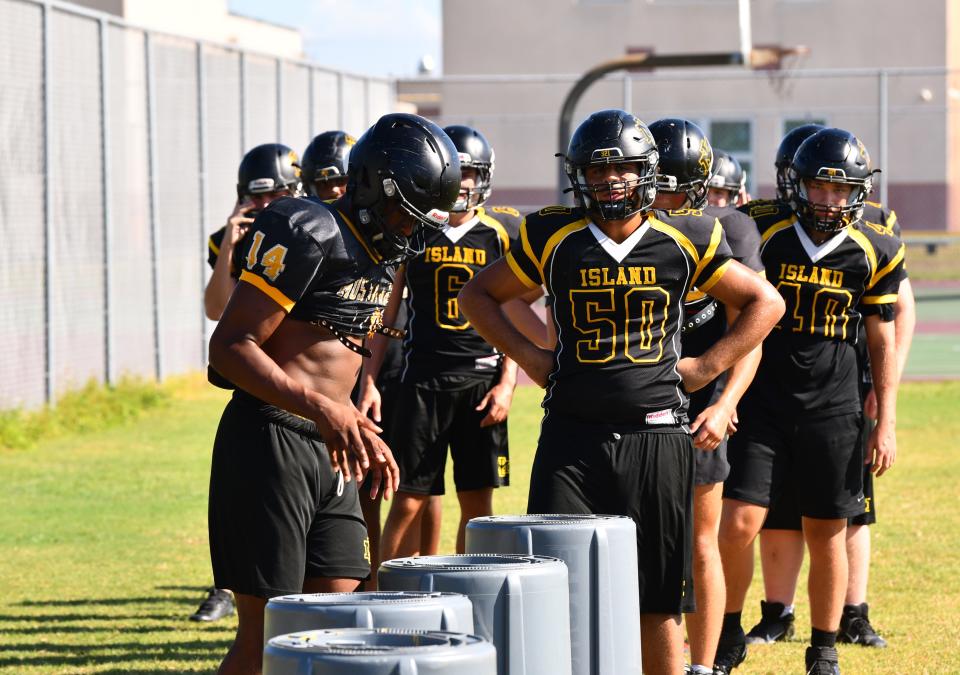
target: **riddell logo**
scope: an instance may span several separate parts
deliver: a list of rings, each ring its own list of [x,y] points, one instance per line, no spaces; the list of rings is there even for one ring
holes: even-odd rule
[[[445,224],[449,221],[449,216],[448,212],[440,211],[436,209],[432,209],[425,215],[430,219],[440,224]]]

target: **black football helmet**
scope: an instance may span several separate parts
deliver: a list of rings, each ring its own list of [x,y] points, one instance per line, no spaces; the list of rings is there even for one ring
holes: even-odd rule
[[[863,213],[864,203],[873,186],[873,175],[879,171],[872,170],[869,155],[863,143],[850,132],[836,128],[824,128],[812,135],[801,143],[794,156],[787,176],[792,191],[791,204],[802,226],[822,232],[837,232],[859,220]],[[828,207],[808,200],[805,180],[816,180],[853,186],[846,207]]]
[[[273,192],[287,188],[293,196],[302,196],[301,169],[297,155],[290,147],[277,143],[267,143],[255,147],[245,154],[239,166],[237,189],[238,197],[241,201],[249,195]]]
[[[657,173],[657,191],[682,193],[686,195],[689,208],[702,208],[706,200],[707,191],[706,182],[710,178],[713,161],[713,150],[707,137],[697,125],[687,120],[678,118],[666,118],[650,123],[649,129],[656,142],[659,158]]]
[[[484,136],[478,131],[468,126],[460,125],[451,125],[443,129],[453,142],[457,150],[461,169],[474,168],[477,172],[477,179],[475,187],[471,189],[461,188],[458,198],[451,211],[458,212],[466,212],[482,205],[490,196],[492,189],[492,174],[494,169],[495,155],[493,148]]]
[[[624,110],[608,109],[591,114],[574,132],[565,155],[557,155],[564,158],[564,169],[571,183],[571,188],[579,205],[594,218],[606,220],[621,220],[639,212],[650,211],[656,196],[656,177],[658,154],[656,143],[648,128],[636,117]],[[639,179],[627,183],[608,183],[588,184],[585,173],[589,165],[636,163]],[[610,197],[616,191],[624,191],[623,198],[603,200],[598,197],[604,193]]]
[[[789,204],[791,196],[791,191],[787,174],[796,151],[802,142],[818,131],[827,128],[822,125],[811,123],[794,128],[783,137],[777,151],[775,161],[778,199]]]
[[[398,263],[422,253],[424,246],[423,227],[439,228],[447,223],[450,209],[456,201],[460,186],[460,164],[455,146],[439,126],[423,117],[407,113],[393,113],[382,116],[354,145],[349,156],[347,194],[361,224],[372,232],[371,241],[387,262]],[[418,222],[410,238],[386,225],[386,207],[391,200]]]
[[[736,203],[736,199],[746,183],[746,175],[738,160],[727,152],[715,148],[714,153],[714,161],[710,177],[707,181],[707,187],[725,190],[731,193],[731,203]]]
[[[348,159],[351,147],[356,143],[356,139],[345,132],[336,130],[322,133],[315,137],[304,151],[301,164],[303,181],[307,192],[312,195],[316,196],[316,183],[346,178],[348,167]]]

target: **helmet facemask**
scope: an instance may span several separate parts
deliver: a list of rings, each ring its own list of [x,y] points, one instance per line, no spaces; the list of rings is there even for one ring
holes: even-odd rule
[[[657,179],[656,170],[659,157],[656,150],[651,150],[644,155],[623,157],[619,148],[595,150],[589,164],[575,166],[566,159],[564,168],[572,185],[571,189],[583,209],[595,218],[602,220],[623,220],[637,213],[645,213],[651,210],[657,191]],[[636,165],[637,180],[596,183],[589,183],[586,177],[586,171],[588,166],[631,163]],[[623,191],[623,196],[615,199],[612,194]]]
[[[492,184],[493,162],[474,160],[466,153],[458,153],[461,169],[473,168],[477,172],[474,188],[466,188],[461,185],[456,202],[451,208],[451,212],[461,213],[470,211],[484,204],[492,192]]]
[[[675,176],[662,174],[658,174],[656,183],[657,191],[667,193],[681,193],[685,195],[686,201],[683,208],[701,209],[706,205],[708,188],[705,180],[700,180],[690,181],[681,185]]]
[[[827,233],[836,233],[860,220],[863,213],[865,200],[872,190],[872,173],[863,179],[846,176],[842,169],[824,167],[820,168],[816,176],[799,176],[798,172],[791,167],[788,171],[788,180],[791,204],[801,225],[812,230]],[[852,189],[845,206],[834,206],[813,202],[808,197],[805,179],[849,185]]]

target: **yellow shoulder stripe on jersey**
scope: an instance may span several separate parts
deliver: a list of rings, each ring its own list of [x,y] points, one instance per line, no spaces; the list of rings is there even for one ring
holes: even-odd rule
[[[267,295],[276,302],[288,313],[293,309],[295,302],[291,300],[283,293],[278,289],[272,286],[265,280],[261,277],[246,270],[241,271],[240,280],[249,283]]]
[[[505,229],[501,223],[492,217],[485,213],[481,206],[478,212],[479,222],[494,230],[501,241],[504,253],[509,252],[509,237]]]
[[[531,288],[539,288],[540,284],[530,278],[520,267],[516,261],[512,252],[508,252],[505,256],[506,261],[510,269],[519,280],[525,285]]]
[[[775,234],[792,226],[795,221],[795,216],[792,215],[788,218],[777,222],[761,234],[761,243],[765,243]]]
[[[895,212],[891,210],[886,221],[886,226],[892,230],[892,229],[897,222],[897,216]]]
[[[538,265],[538,258],[533,251],[532,247],[530,244],[527,233],[527,222],[525,218],[521,222],[519,230],[521,245],[524,253],[527,257],[534,265]],[[540,270],[541,276],[542,278],[542,270]]]
[[[889,263],[873,275],[870,281],[868,288],[872,288],[875,284],[897,266],[897,265],[903,258],[905,254],[905,245],[901,243],[900,247]]]
[[[885,304],[895,303],[898,298],[898,294],[886,294],[888,295],[876,296],[861,296],[861,302],[868,305]]]
[[[213,237],[208,238],[208,245],[211,250],[215,255],[219,256],[220,250],[218,246],[214,243]]]
[[[704,256],[697,264],[694,274],[694,283],[699,279],[703,270],[712,260],[723,237],[723,231],[719,219],[715,219],[710,241]]]
[[[554,249],[565,237],[573,232],[584,229],[589,225],[587,219],[581,219],[562,227],[550,236],[545,246],[541,257],[537,262],[542,277],[543,275],[543,270],[547,260]]]
[[[728,269],[732,260],[727,260],[719,266],[709,278],[705,282],[698,285],[698,289],[707,294],[711,288],[721,279]]]
[[[871,283],[866,287],[870,288],[873,285],[872,280],[877,270],[877,261],[876,252],[873,245],[867,236],[860,231],[852,227],[848,227],[846,230],[851,238],[863,249],[867,257],[870,269],[869,272]]]
[[[353,224],[349,218],[341,211],[337,210],[337,212],[342,218],[363,248],[375,263],[380,263],[383,257],[368,245],[366,240]]]
[[[673,239],[691,255],[695,265],[699,265],[700,260],[695,247],[689,239],[685,235],[675,228],[651,216],[649,219],[649,223],[652,228],[668,236]]]

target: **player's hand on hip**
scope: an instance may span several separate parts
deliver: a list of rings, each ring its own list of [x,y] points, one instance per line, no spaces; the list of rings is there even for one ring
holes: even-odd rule
[[[554,360],[554,356],[553,351],[540,348],[536,348],[524,364],[518,362],[520,366],[535,383],[543,389],[547,386],[549,374],[553,370]]]
[[[731,420],[732,413],[727,407],[719,402],[708,407],[699,414],[691,426],[695,448],[706,450],[715,450],[724,438]]]
[[[864,400],[863,411],[865,417],[871,420],[876,420],[878,415],[878,404],[875,391],[871,386],[871,388]]]
[[[680,359],[677,366],[677,370],[681,377],[685,389],[688,393],[696,391],[708,384],[715,378],[711,374],[707,372],[701,359],[693,357],[685,357]]]
[[[475,410],[480,411],[487,409],[487,415],[481,420],[480,425],[482,427],[490,426],[504,422],[508,416],[513,394],[513,387],[502,383],[498,383],[491,388],[476,407]]]
[[[870,465],[870,470],[879,477],[892,467],[896,459],[896,440],[894,424],[881,420],[869,435],[865,464]]]

